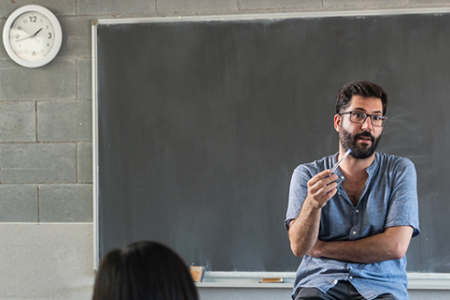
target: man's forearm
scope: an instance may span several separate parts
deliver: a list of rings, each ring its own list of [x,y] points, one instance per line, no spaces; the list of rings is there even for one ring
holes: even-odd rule
[[[299,214],[295,220],[291,221],[289,232],[289,237],[293,253],[297,256],[301,256],[305,255],[313,249],[317,239],[319,231],[321,214],[322,209],[331,198],[337,191],[337,184],[335,181],[338,179],[336,174],[331,174],[331,170],[325,170],[312,177],[307,183],[308,193],[304,201]]]
[[[308,254],[313,257],[325,257],[338,260],[356,263],[376,263],[388,260],[399,259],[405,255],[410,242],[413,230],[411,226],[400,226],[396,227],[387,228],[385,232],[369,237],[353,241],[347,241],[325,242],[317,240],[316,245],[314,247]]]
[[[306,204],[302,208],[302,209],[299,215],[295,220],[291,221],[289,232],[289,237],[291,245],[291,248],[295,256],[302,256],[308,253],[314,246],[317,240],[320,224],[320,219],[321,209],[318,209]]]

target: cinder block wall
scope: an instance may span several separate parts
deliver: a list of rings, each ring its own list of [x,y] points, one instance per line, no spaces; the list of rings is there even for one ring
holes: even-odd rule
[[[62,48],[56,59],[48,65],[37,69],[28,69],[15,64],[8,56],[2,45],[0,49],[0,237],[1,242],[0,253],[0,299],[90,299],[94,275],[92,269],[92,125],[91,64],[91,20],[105,18],[120,18],[212,14],[241,14],[341,10],[357,10],[399,8],[440,7],[450,6],[450,1],[440,0],[278,0],[41,0],[2,0],[0,4],[0,28],[4,26],[6,19],[15,9],[27,4],[36,4],[44,6],[54,12],[60,21],[64,35]],[[289,299],[289,290],[253,290],[205,289],[201,291],[202,299],[221,299],[233,295],[232,299]],[[411,291],[411,299],[430,299],[430,291]],[[432,299],[449,299],[450,293],[445,292],[434,292]]]

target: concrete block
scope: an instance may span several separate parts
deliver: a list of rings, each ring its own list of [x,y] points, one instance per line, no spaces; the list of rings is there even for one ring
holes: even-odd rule
[[[2,42],[2,46],[0,46],[0,60],[8,59],[9,57],[3,45],[3,40]],[[0,28],[2,31],[6,22],[6,19],[0,19]]]
[[[340,9],[338,8],[347,9],[364,9],[368,8],[373,9],[388,7],[397,7],[401,4],[399,0],[360,0],[356,1],[352,0],[323,0],[323,7],[326,9]]]
[[[93,183],[93,175],[92,177],[93,168],[92,143],[88,142],[89,143],[77,143],[77,172],[78,182],[89,183]]]
[[[0,239],[2,243],[0,250],[0,264],[4,271],[0,273],[0,300],[20,299],[49,300],[70,300],[91,299],[92,295],[94,279],[93,262],[93,224],[0,224]]]
[[[27,100],[50,99],[76,99],[76,77],[75,62],[60,60],[54,60],[44,67],[32,69],[22,67],[10,60],[6,61],[0,61],[0,100]]]
[[[95,17],[86,17],[70,16],[60,18],[60,21],[63,33],[63,40],[62,45],[57,57],[64,58],[87,57],[91,57],[91,35],[92,21]]]
[[[259,1],[261,0],[239,0],[239,8],[242,10],[251,10],[274,9],[288,9],[292,8],[297,9],[306,9],[304,10],[313,9],[320,9],[322,6],[322,0],[265,0]]]
[[[238,1],[234,0],[172,0],[157,0],[157,12],[167,14],[194,14],[198,13],[219,12],[237,12],[239,8],[238,7]]]
[[[25,142],[36,141],[36,110],[34,102],[4,102],[0,104],[0,142]]]
[[[0,144],[0,171],[2,183],[76,183],[76,157],[75,144],[58,143],[56,144],[46,144],[38,143],[36,144]]]
[[[39,216],[40,222],[93,222],[93,188],[92,184],[78,184],[76,185],[39,185]]]
[[[0,18],[6,18],[15,10],[25,5],[31,4],[40,5],[48,9],[53,12],[56,16],[67,15],[72,15],[76,13],[76,8],[75,6],[76,0],[36,0],[30,1],[16,0],[14,1],[0,1]]]
[[[77,83],[78,89],[78,98],[81,99],[92,99],[92,61],[90,60],[79,60],[78,63],[78,72],[77,76],[78,84]]]
[[[0,222],[38,222],[38,212],[37,189],[37,185],[16,185],[0,184]]]
[[[155,12],[155,4],[156,0],[130,0],[126,1],[116,0],[109,1],[95,0],[77,0],[77,10],[78,14],[83,15],[105,15],[105,14],[118,16],[122,15],[131,14],[147,14]]]
[[[442,6],[446,7],[450,5],[450,1],[446,0],[442,0],[438,1],[434,0],[401,0],[404,1],[408,1],[409,4],[414,5],[419,5],[424,6],[424,5],[429,7]]]
[[[37,107],[38,141],[92,141],[92,105],[90,100],[83,100],[81,101],[64,101],[60,102],[54,101],[48,101],[38,102]]]

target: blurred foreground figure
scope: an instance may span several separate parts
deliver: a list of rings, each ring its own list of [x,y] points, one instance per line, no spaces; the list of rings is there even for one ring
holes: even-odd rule
[[[101,261],[94,286],[93,300],[194,300],[198,300],[198,294],[188,269],[182,259],[173,251],[169,248],[159,243],[147,241],[133,243],[122,249],[111,250]]]

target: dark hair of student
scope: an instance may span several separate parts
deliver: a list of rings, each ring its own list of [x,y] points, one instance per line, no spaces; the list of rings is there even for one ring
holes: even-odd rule
[[[339,91],[337,95],[335,104],[336,114],[342,113],[351,103],[351,98],[356,95],[366,98],[373,97],[381,99],[383,108],[383,115],[386,114],[388,98],[387,100],[387,93],[379,86],[373,83],[366,81],[356,81],[347,84],[342,87]]]
[[[119,249],[110,251],[101,261],[96,277],[94,288],[93,300],[198,300],[198,293],[189,271],[182,259],[173,251],[169,248],[159,243],[147,241],[133,243],[119,251]]]

